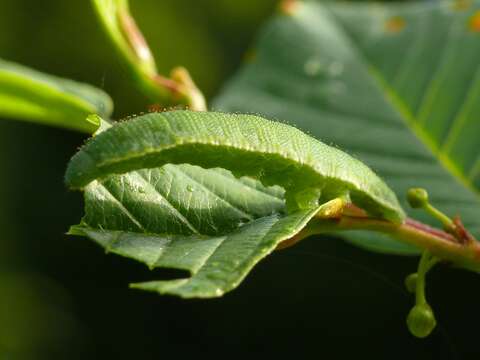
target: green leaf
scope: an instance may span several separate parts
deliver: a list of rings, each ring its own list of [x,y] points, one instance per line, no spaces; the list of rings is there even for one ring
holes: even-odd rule
[[[316,206],[319,201],[324,203],[338,197],[343,197],[375,216],[400,224],[406,218],[393,192],[365,165],[339,150],[323,144],[291,126],[250,115],[237,115],[208,112],[172,111],[141,116],[113,127],[93,138],[73,157],[68,166],[65,179],[70,188],[81,189],[94,180],[104,178],[114,173],[120,174],[139,169],[160,167],[168,163],[175,164],[189,163],[207,168],[218,167],[229,169],[237,176],[250,176],[268,185],[280,185],[286,189],[287,205],[292,209]]]
[[[221,169],[204,169],[189,165],[167,165],[161,168],[142,170],[121,175],[112,175],[101,181],[94,181],[85,188],[85,202],[86,214],[80,225],[71,228],[70,233],[89,237],[108,251],[143,262],[151,268],[164,267],[188,270],[193,276],[188,279],[161,281],[134,285],[139,288],[187,297],[213,297],[235,288],[255,264],[273,250],[278,243],[296,234],[318,210],[310,209],[287,216],[284,212],[283,190],[278,187],[267,188],[250,178],[237,179],[228,171]]]
[[[297,2],[288,14],[280,15],[271,21],[261,34],[253,60],[240,71],[217,99],[215,108],[232,112],[250,112],[287,121],[327,143],[338,145],[369,165],[399,194],[405,194],[409,187],[422,187],[428,189],[432,203],[451,215],[459,214],[467,227],[476,237],[480,238],[480,123],[477,118],[480,111],[480,27],[479,2],[439,1],[397,4],[372,4]],[[359,232],[347,237],[358,245],[382,252],[407,253],[416,251],[376,234]],[[412,212],[413,216],[431,224],[431,219],[418,212]]]
[[[112,102],[108,95],[92,86],[44,74],[17,64],[5,61],[0,59],[0,116],[34,122],[92,133],[97,129],[98,125],[86,120],[89,114],[95,113],[108,118],[112,111]]]
[[[187,298],[198,297],[218,297],[238,286],[243,279],[256,263],[273,251],[280,242],[293,236],[302,229],[318,209],[311,209],[297,212],[288,216],[272,215],[259,218],[244,225],[234,231],[222,236],[178,235],[152,235],[141,233],[131,233],[123,231],[113,231],[93,229],[82,226],[72,228],[73,233],[90,237],[109,251],[141,261],[153,268],[158,267],[175,268],[191,271],[192,277],[183,279],[156,281],[132,284],[134,288],[166,294],[176,295]]]
[[[370,169],[342,152],[321,143],[292,127],[253,116],[202,112],[174,111],[144,115],[116,125],[95,136],[72,158],[66,173],[66,185],[85,190],[86,215],[81,224],[71,229],[71,234],[86,235],[110,251],[144,262],[151,267],[168,267],[190,270],[192,278],[169,281],[158,281],[134,285],[138,288],[187,297],[206,297],[219,296],[237,286],[254,265],[281,242],[297,234],[321,208],[320,203],[342,196],[373,214],[395,222],[402,222],[404,214],[392,192]],[[286,190],[288,210],[286,215],[283,190],[277,187],[267,188],[251,178],[238,178],[247,174],[269,185],[282,185]],[[222,167],[231,170],[236,178],[224,169],[209,170],[189,165],[172,165],[188,163],[209,168]]]

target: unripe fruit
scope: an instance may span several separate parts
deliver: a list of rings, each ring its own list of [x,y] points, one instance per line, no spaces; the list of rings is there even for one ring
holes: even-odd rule
[[[407,325],[410,332],[415,336],[419,338],[423,338],[428,336],[432,332],[436,325],[436,320],[433,312],[431,308],[428,304],[424,303],[425,304],[418,304],[413,307],[408,315],[407,320]]]
[[[409,291],[411,293],[415,293],[416,291],[416,287],[418,276],[418,274],[416,273],[412,273],[405,278],[405,286],[408,292]]]
[[[409,203],[412,208],[422,208],[428,204],[429,198],[428,193],[425,189],[421,188],[412,188],[408,190],[407,195],[407,199]]]

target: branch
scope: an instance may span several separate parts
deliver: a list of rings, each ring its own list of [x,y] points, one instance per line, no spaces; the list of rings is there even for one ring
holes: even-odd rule
[[[180,104],[185,105],[191,110],[198,111],[206,111],[207,107],[204,96],[195,84],[186,69],[179,67],[172,70],[169,78],[158,73],[154,58],[146,40],[131,14],[129,9],[128,0],[92,0],[95,9],[99,19],[114,46],[128,68],[132,77],[136,82],[138,87],[153,101],[164,106]]]
[[[328,233],[340,231],[361,230],[369,230],[384,233],[396,239],[423,249],[427,250],[434,255],[444,260],[451,261],[457,265],[476,272],[480,272],[480,243],[472,238],[472,240],[464,243],[459,241],[456,237],[444,231],[429,226],[415,220],[409,218],[403,223],[399,225],[391,222],[365,217],[343,216],[338,219],[325,219],[315,218],[298,234],[294,237],[280,244],[279,249],[288,247],[303,239],[312,235]]]

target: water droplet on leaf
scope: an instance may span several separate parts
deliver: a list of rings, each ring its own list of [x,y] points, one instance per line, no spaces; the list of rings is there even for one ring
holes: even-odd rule
[[[346,90],[346,85],[341,81],[333,81],[329,86],[330,91],[332,94],[337,95],[345,92]]]
[[[313,57],[307,61],[304,65],[304,70],[307,75],[311,76],[315,76],[321,73],[324,67],[324,66],[321,60],[317,57]]]
[[[344,70],[344,66],[342,63],[338,62],[333,62],[329,65],[328,70],[329,75],[333,77],[338,76],[342,74]]]

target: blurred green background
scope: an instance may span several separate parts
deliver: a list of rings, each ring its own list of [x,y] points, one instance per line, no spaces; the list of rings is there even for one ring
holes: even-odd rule
[[[1,119],[0,128],[0,359],[146,359],[197,356],[224,357],[257,356],[337,359],[355,357],[386,359],[455,359],[478,358],[474,321],[480,317],[474,312],[480,299],[479,280],[475,275],[446,268],[435,270],[429,278],[429,297],[439,320],[439,330],[428,340],[416,340],[408,334],[404,322],[412,301],[403,288],[403,277],[416,268],[416,260],[368,253],[344,244],[340,239],[312,238],[292,249],[277,253],[262,262],[239,288],[221,299],[188,301],[128,290],[128,282],[152,279],[161,275],[129,260],[109,255],[88,240],[63,235],[71,224],[76,224],[82,215],[81,194],[67,192],[63,184],[63,174],[68,160],[86,137],[67,131]],[[146,110],[149,103],[130,83],[96,21],[89,0],[0,0],[0,57],[27,65],[42,71],[90,83],[104,89],[115,101],[115,117],[120,118]],[[222,84],[239,68],[262,23],[274,13],[276,0],[136,0],[131,2],[132,11],[149,42],[162,72],[166,73],[175,65],[185,65],[209,99],[219,92]]]

